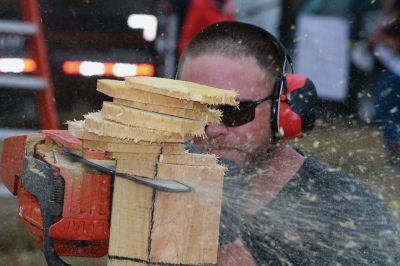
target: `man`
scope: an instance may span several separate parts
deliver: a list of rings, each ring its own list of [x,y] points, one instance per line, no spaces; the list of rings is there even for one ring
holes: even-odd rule
[[[221,119],[225,123],[209,125],[206,129],[206,137],[195,140],[195,144],[203,152],[211,152],[223,158],[233,161],[243,169],[225,181],[224,190],[220,246],[218,257],[218,265],[396,265],[400,260],[400,245],[399,234],[383,203],[376,197],[366,185],[340,172],[331,171],[328,167],[314,159],[305,156],[278,138],[271,126],[271,109],[276,97],[274,93],[274,85],[284,66],[284,59],[278,45],[268,35],[265,31],[255,26],[238,22],[223,22],[209,26],[193,38],[186,48],[179,62],[177,77],[181,79],[220,88],[238,91],[241,103],[250,100],[254,101],[255,116],[248,116],[248,110],[236,110],[246,116],[241,118],[235,117],[239,123],[227,123],[228,119]],[[225,116],[233,115],[225,112]]]

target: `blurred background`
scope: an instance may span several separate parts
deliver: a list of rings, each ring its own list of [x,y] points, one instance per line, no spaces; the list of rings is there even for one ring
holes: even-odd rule
[[[399,1],[393,0],[211,0],[149,0],[145,1],[123,0],[108,1],[104,0],[43,0],[38,2],[44,36],[43,40],[48,60],[40,63],[32,54],[28,38],[20,34],[0,33],[0,143],[7,136],[39,130],[43,125],[40,112],[35,89],[24,89],[23,85],[15,86],[15,80],[38,76],[38,69],[41,64],[48,64],[55,100],[53,118],[57,128],[66,129],[65,120],[81,119],[83,114],[99,109],[106,96],[96,92],[96,79],[109,78],[121,79],[125,76],[154,76],[174,78],[177,60],[191,36],[210,24],[223,20],[237,20],[256,24],[276,35],[286,46],[293,59],[295,72],[309,76],[315,83],[319,96],[318,117],[316,127],[311,134],[303,139],[294,139],[292,144],[302,149],[308,154],[328,163],[335,169],[344,170],[356,177],[367,182],[384,200],[400,227],[400,142],[398,138],[400,129],[400,56]],[[45,265],[42,253],[35,248],[31,239],[18,221],[16,199],[0,184],[0,261],[2,265]],[[23,20],[24,1],[10,0],[0,0],[0,25],[0,29],[7,29],[3,23]],[[73,259],[69,261],[77,265],[105,265],[105,258],[95,259]]]

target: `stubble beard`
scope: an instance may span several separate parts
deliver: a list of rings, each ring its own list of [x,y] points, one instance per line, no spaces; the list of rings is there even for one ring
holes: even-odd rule
[[[246,185],[251,182],[255,177],[265,174],[267,170],[265,165],[270,161],[272,157],[272,153],[277,146],[277,142],[270,141],[267,147],[263,147],[246,154],[245,161],[243,168],[243,175],[244,173],[243,180]]]

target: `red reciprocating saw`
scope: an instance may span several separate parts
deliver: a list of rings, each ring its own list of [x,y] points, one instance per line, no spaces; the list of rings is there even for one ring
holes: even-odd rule
[[[3,149],[0,167],[0,176],[8,190],[13,194],[17,196],[19,208],[18,212],[19,218],[28,231],[33,237],[37,246],[43,249],[48,265],[68,265],[58,256],[66,256],[99,257],[107,254],[108,249],[111,197],[111,190],[114,174],[139,183],[161,190],[173,192],[190,192],[190,187],[172,180],[158,180],[119,173],[115,173],[115,162],[109,158],[104,151],[94,151],[83,148],[81,139],[71,136],[66,130],[45,130],[41,132],[29,135],[16,136],[5,139]]]

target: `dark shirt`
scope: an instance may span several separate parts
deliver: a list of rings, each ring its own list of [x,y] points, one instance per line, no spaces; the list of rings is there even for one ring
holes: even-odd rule
[[[240,233],[246,245],[259,265],[400,265],[400,237],[392,218],[384,204],[371,190],[365,183],[361,182],[342,172],[334,171],[327,166],[312,158],[307,158],[302,166],[296,174],[272,201],[254,215],[244,216]]]

